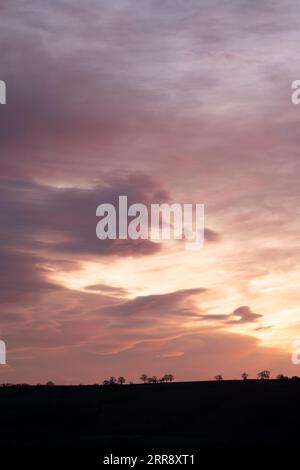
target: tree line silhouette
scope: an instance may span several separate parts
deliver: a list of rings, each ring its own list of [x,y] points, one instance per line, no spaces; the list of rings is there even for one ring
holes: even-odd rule
[[[173,374],[166,374],[160,378],[154,375],[150,376],[144,373],[140,375],[140,380],[145,384],[170,383],[174,381],[175,379]],[[108,379],[105,379],[102,383],[102,385],[124,385],[125,383],[132,384],[134,383],[131,381],[127,382],[126,378],[123,376],[116,377],[112,376]],[[268,370],[263,370],[257,373],[256,380],[271,380],[271,372]],[[296,376],[289,377],[283,374],[277,374],[275,378],[278,380],[300,380],[300,377]],[[29,387],[30,385],[25,383],[23,384],[1,383],[0,387],[9,387],[13,386],[24,387]],[[44,386],[51,387],[56,385],[53,381],[49,381],[44,385],[40,383],[36,385],[42,387]],[[214,380],[219,382],[224,380],[223,374],[218,374],[214,376]],[[241,375],[242,380],[245,381],[249,379],[249,375],[247,372],[243,372]],[[93,385],[97,386],[100,384],[95,384]]]
[[[175,377],[171,374],[166,374],[161,378],[156,377],[158,376],[150,376],[149,378],[147,374],[143,374],[140,376],[140,380],[144,383],[162,383],[173,382]],[[107,379],[102,382],[103,385],[122,385],[126,383],[126,381],[125,377],[121,376],[117,378],[113,376],[107,380]],[[128,383],[132,384],[132,381]]]
[[[262,370],[264,371],[260,371],[257,375],[257,379],[260,380],[269,380],[271,377],[271,372],[268,370]],[[276,377],[277,380],[289,380],[289,377],[284,375],[285,374],[278,374]],[[249,376],[250,375],[246,372],[244,372],[241,374],[241,378],[244,380],[248,380]],[[222,374],[219,374],[214,377],[214,378],[216,381],[220,381],[224,380]],[[297,379],[300,377],[294,376],[293,375],[292,379]]]
[[[161,379],[156,376],[149,376],[143,373],[140,377],[140,379],[144,384],[159,383],[170,383],[174,381],[174,376],[171,374],[165,374]],[[101,383],[104,385],[122,385],[126,383],[125,377],[121,376],[117,378],[113,376],[109,379],[105,380]],[[269,380],[271,377],[271,372],[268,370],[265,370],[258,372],[257,377],[258,380]],[[288,380],[289,377],[279,373],[276,377],[277,380]],[[249,379],[249,375],[247,372],[243,372],[241,375],[241,379],[245,381]],[[215,381],[223,381],[224,379],[222,374],[219,374],[213,377]],[[299,377],[293,375],[292,379],[298,379]],[[129,382],[130,385],[134,382]]]

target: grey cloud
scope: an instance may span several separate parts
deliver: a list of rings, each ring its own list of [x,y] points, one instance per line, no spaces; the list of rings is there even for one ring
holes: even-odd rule
[[[160,245],[147,240],[108,240],[100,241],[96,236],[95,230],[97,222],[96,211],[97,206],[102,203],[111,203],[117,206],[119,194],[128,196],[128,203],[139,202],[148,205],[152,202],[161,202],[168,199],[168,193],[156,182],[147,176],[139,174],[132,174],[110,183],[97,185],[90,189],[71,188],[67,189],[60,189],[22,181],[3,181],[0,189],[1,199],[0,203],[1,211],[2,241],[8,247],[47,250],[53,253],[63,253],[75,257],[79,255],[86,256],[92,255],[105,256],[136,256],[156,253],[160,249]]]
[[[234,323],[245,323],[254,322],[259,319],[263,317],[263,315],[255,313],[251,311],[250,307],[246,306],[241,306],[233,311],[230,315],[232,318],[231,322]]]
[[[200,316],[199,319],[201,320],[214,321],[218,321],[223,322],[226,324],[239,324],[256,322],[259,319],[263,317],[263,315],[252,312],[251,308],[247,306],[242,306],[235,309],[231,314],[205,314]]]
[[[107,310],[108,313],[116,315],[120,318],[127,319],[133,316],[135,322],[137,315],[143,320],[149,316],[152,318],[158,317],[161,319],[165,318],[169,315],[176,315],[184,317],[193,317],[198,318],[197,312],[191,310],[189,301],[195,296],[205,293],[207,290],[203,288],[194,288],[192,289],[186,289],[164,294],[141,296],[114,306]]]
[[[124,297],[128,294],[128,290],[124,288],[120,287],[114,287],[104,284],[97,284],[93,285],[89,285],[85,287],[85,290],[89,291],[93,291],[119,297]]]

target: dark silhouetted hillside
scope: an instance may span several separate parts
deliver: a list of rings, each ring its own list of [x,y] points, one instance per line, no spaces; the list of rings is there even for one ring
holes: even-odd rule
[[[6,387],[0,389],[0,413],[1,417],[0,436],[0,448],[53,448],[112,449],[116,448],[135,449],[197,449],[267,448],[295,449],[299,448],[299,431],[300,413],[298,405],[300,393],[300,380],[277,380],[257,381],[247,380],[243,381],[197,382],[165,384],[148,384],[117,386],[64,386]]]

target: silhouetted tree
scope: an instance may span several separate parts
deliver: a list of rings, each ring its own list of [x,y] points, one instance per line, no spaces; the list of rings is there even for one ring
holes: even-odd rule
[[[126,381],[126,380],[123,376],[119,376],[117,380],[118,384],[123,385]]]
[[[46,384],[46,386],[54,386],[55,385],[54,382],[50,381],[49,380]]]
[[[282,374],[278,374],[276,377],[277,380],[288,380],[288,377]]]
[[[269,380],[270,378],[270,371],[268,370],[264,370],[258,373],[258,379],[261,380]]]
[[[223,380],[223,376],[220,374],[219,374],[214,377],[216,381],[222,381]]]
[[[109,384],[111,385],[115,385],[117,383],[117,379],[113,376],[111,376],[109,380]]]
[[[148,383],[156,383],[158,382],[158,378],[155,376],[151,376],[153,377],[148,377],[147,380]]]
[[[109,380],[105,380],[101,383],[105,386],[110,385],[110,381]]]
[[[172,382],[174,380],[174,376],[171,374],[166,374],[162,377],[161,381],[164,382]]]
[[[144,382],[145,384],[146,382],[148,378],[149,377],[145,374],[143,374],[140,376],[140,380]]]
[[[247,380],[248,378],[248,373],[244,372],[241,374],[241,376],[243,380]]]

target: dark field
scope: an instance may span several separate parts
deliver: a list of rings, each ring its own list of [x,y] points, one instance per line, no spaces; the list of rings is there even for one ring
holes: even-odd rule
[[[144,449],[148,451],[184,450],[189,451],[213,449],[296,449],[300,447],[299,438],[300,414],[299,410],[300,388],[300,380],[277,381],[249,381],[200,382],[113,386],[58,386],[6,387],[0,389],[0,413],[1,417],[0,436],[1,449],[17,448],[94,449],[108,452],[118,449],[126,449],[128,453]]]

